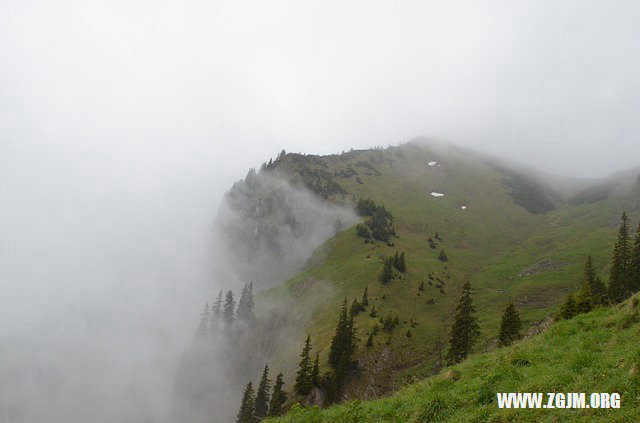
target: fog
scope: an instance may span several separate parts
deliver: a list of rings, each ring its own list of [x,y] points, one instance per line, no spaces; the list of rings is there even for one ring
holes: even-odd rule
[[[639,164],[640,52],[638,48],[640,7],[636,1],[600,2],[590,1],[398,2],[188,1],[59,1],[3,0],[0,4],[0,420],[9,422],[160,421],[167,419],[175,364],[192,338],[201,307],[226,282],[218,280],[210,258],[218,247],[211,231],[224,193],[251,168],[285,150],[319,154],[402,142],[418,135],[447,140],[546,171],[569,176],[599,177]]]

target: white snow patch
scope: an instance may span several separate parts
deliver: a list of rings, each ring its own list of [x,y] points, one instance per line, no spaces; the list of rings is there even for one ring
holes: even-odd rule
[[[467,207],[466,206],[462,206],[461,208],[462,210],[466,210]]]
[[[443,197],[444,195],[444,194],[436,192],[431,192],[431,195],[435,197]]]
[[[433,166],[437,164],[437,162],[435,161],[431,161],[427,164],[430,166]]]

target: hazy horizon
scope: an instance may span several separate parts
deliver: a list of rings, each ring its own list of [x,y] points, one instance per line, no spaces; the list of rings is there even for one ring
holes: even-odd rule
[[[417,136],[447,141],[549,173],[594,179],[640,165],[640,98],[639,3],[631,1],[602,2],[379,2],[305,3],[285,1],[189,2],[4,0],[0,5],[0,290],[0,379],[20,381],[13,386],[0,385],[0,415],[17,422],[54,413],[67,421],[106,420],[141,417],[165,398],[171,366],[190,340],[201,308],[212,290],[225,286],[210,269],[211,230],[222,196],[237,179],[281,151],[324,154],[406,142]],[[83,412],[54,408],[68,400],[86,402]],[[133,417],[125,405],[132,397],[145,406]]]

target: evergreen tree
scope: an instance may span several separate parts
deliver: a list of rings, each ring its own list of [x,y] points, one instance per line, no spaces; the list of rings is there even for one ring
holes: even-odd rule
[[[373,332],[371,332],[368,337],[366,343],[366,347],[370,348],[371,347],[373,346]]]
[[[342,390],[346,379],[353,365],[353,356],[355,349],[355,334],[353,317],[347,316],[347,301],[345,297],[342,307],[335,333],[331,343],[329,354],[329,363],[333,369],[333,373],[329,381],[328,397],[330,401],[337,399]]]
[[[399,253],[396,251],[392,259],[393,261],[392,260],[393,267],[394,267],[399,270],[399,266],[400,260]]]
[[[377,311],[375,307],[375,305],[373,305],[371,310],[369,314],[370,316],[371,317],[375,317],[373,318],[377,317]]]
[[[592,303],[594,306],[598,304],[605,304],[607,301],[607,292],[603,282],[596,274],[595,267],[591,256],[589,255],[586,260],[583,278],[583,286],[588,283],[592,296]],[[583,288],[583,298],[587,293],[585,288]]]
[[[319,387],[320,383],[319,357],[319,353],[317,351],[313,366],[311,374],[311,378],[313,386],[315,387]]]
[[[230,330],[233,325],[234,320],[235,302],[232,290],[228,290],[226,294],[224,308],[223,313],[223,317],[226,330]]]
[[[256,392],[255,403],[255,416],[261,419],[267,416],[269,399],[269,388],[270,390],[268,375],[269,372],[268,365],[265,365],[260,382],[258,388]]]
[[[299,368],[297,372],[294,388],[297,393],[305,396],[309,394],[313,388],[313,384],[311,376],[311,372],[312,370],[310,360],[311,340],[310,335],[307,336],[303,350],[300,355],[301,359],[299,363]]]
[[[424,281],[421,281],[418,288],[420,292],[421,291],[424,291]]]
[[[513,342],[521,338],[521,322],[519,314],[513,303],[511,303],[506,308],[502,316],[499,334],[499,341],[501,346],[508,346]]]
[[[196,336],[201,340],[207,337],[208,333],[209,315],[209,303],[206,304],[203,310],[197,331]]]
[[[640,224],[637,230],[631,255],[629,274],[630,281],[630,285],[632,293],[636,292],[640,290]]]
[[[569,294],[564,302],[561,307],[558,313],[559,318],[564,319],[570,319],[574,317],[578,312],[576,303],[572,294]]]
[[[625,212],[622,213],[621,224],[619,229],[617,242],[614,248],[612,264],[610,272],[610,279],[608,292],[610,300],[614,302],[620,302],[627,298],[631,290],[629,280],[629,264],[630,254],[629,241],[628,218]]]
[[[396,267],[399,272],[403,273],[407,271],[405,256],[405,252],[403,252],[399,255],[398,260]]]
[[[274,386],[269,407],[269,411],[268,413],[269,417],[276,417],[281,415],[283,406],[286,401],[287,397],[285,392],[283,388],[284,384],[283,379],[283,373],[278,373]]]
[[[445,253],[444,249],[442,249],[438,257],[441,262],[443,262],[443,263],[448,261],[448,258],[446,254]]]
[[[349,330],[350,319],[347,313],[347,299],[345,298],[343,302],[341,311],[332,342],[330,347],[329,358],[329,363],[333,369],[337,368],[341,358],[345,354],[350,354],[353,348],[352,344],[353,342],[353,335]]]
[[[238,319],[247,323],[254,323],[255,321],[254,307],[253,290],[253,282],[244,285],[240,299],[238,303],[238,308],[236,313]]]
[[[223,302],[222,300],[223,292],[221,289],[211,310],[210,327],[210,332],[216,332],[219,328],[220,324],[220,320],[222,313],[222,306]]]
[[[369,305],[368,294],[368,287],[366,286],[364,290],[361,302],[360,302],[363,307],[367,307]]]
[[[450,364],[458,363],[466,358],[471,351],[474,344],[480,333],[474,306],[473,307],[471,296],[471,287],[469,281],[463,285],[462,295],[456,310],[457,310],[454,322],[451,329],[450,340],[450,346],[447,357]]]
[[[236,423],[252,423],[255,421],[254,417],[254,413],[255,401],[253,388],[251,380],[247,385],[244,392],[240,409],[237,415]]]
[[[356,316],[361,310],[361,306],[357,299],[354,299],[351,305],[349,312],[350,316]]]
[[[390,258],[384,260],[383,269],[379,277],[379,279],[382,283],[386,285],[386,284],[390,283],[393,277],[393,260],[394,259]]]
[[[595,306],[597,302],[590,283],[586,280],[584,280],[581,287],[576,296],[576,309],[577,313],[587,313],[591,311]]]

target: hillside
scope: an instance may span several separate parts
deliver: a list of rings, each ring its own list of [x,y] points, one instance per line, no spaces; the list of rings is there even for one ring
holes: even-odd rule
[[[370,400],[390,395],[407,384],[437,374],[443,366],[442,357],[446,352],[449,330],[462,285],[470,280],[482,337],[476,345],[476,353],[495,349],[500,314],[511,301],[519,310],[526,331],[549,316],[566,295],[579,287],[585,256],[592,255],[598,272],[606,282],[616,227],[622,210],[630,212],[635,226],[640,203],[640,184],[633,170],[601,180],[554,177],[516,169],[491,157],[452,146],[416,140],[396,147],[357,150],[329,156],[282,153],[234,185],[226,197],[226,207],[217,222],[230,247],[220,262],[233,263],[237,281],[256,281],[256,327],[230,343],[225,354],[236,399],[249,378],[256,382],[266,361],[274,375],[282,370],[289,395],[288,407],[296,402],[321,403],[323,394],[305,399],[292,393],[300,353],[308,334],[312,338],[312,357],[319,353],[321,373],[329,370],[327,360],[342,301],[360,299],[366,287],[370,304],[355,317],[357,373],[350,378],[339,400]],[[393,234],[387,242],[359,237],[354,224],[368,219],[353,215],[359,200],[369,198],[393,214]],[[379,280],[385,258],[405,252],[407,272],[396,272],[388,285]],[[398,324],[389,331],[380,330],[385,317],[397,318]],[[371,346],[365,343],[373,332]]]
[[[318,423],[323,422],[422,422],[429,421],[474,422],[497,421],[577,422],[584,421],[627,422],[640,420],[640,354],[637,343],[640,330],[640,295],[614,307],[597,309],[569,320],[554,323],[543,333],[509,347],[474,356],[440,374],[404,388],[391,397],[369,402],[355,401],[325,409],[296,407],[285,417],[267,421],[274,422]],[[497,392],[583,392],[587,394],[586,405],[591,392],[617,393],[621,395],[621,407],[617,409],[499,409],[496,396]]]

